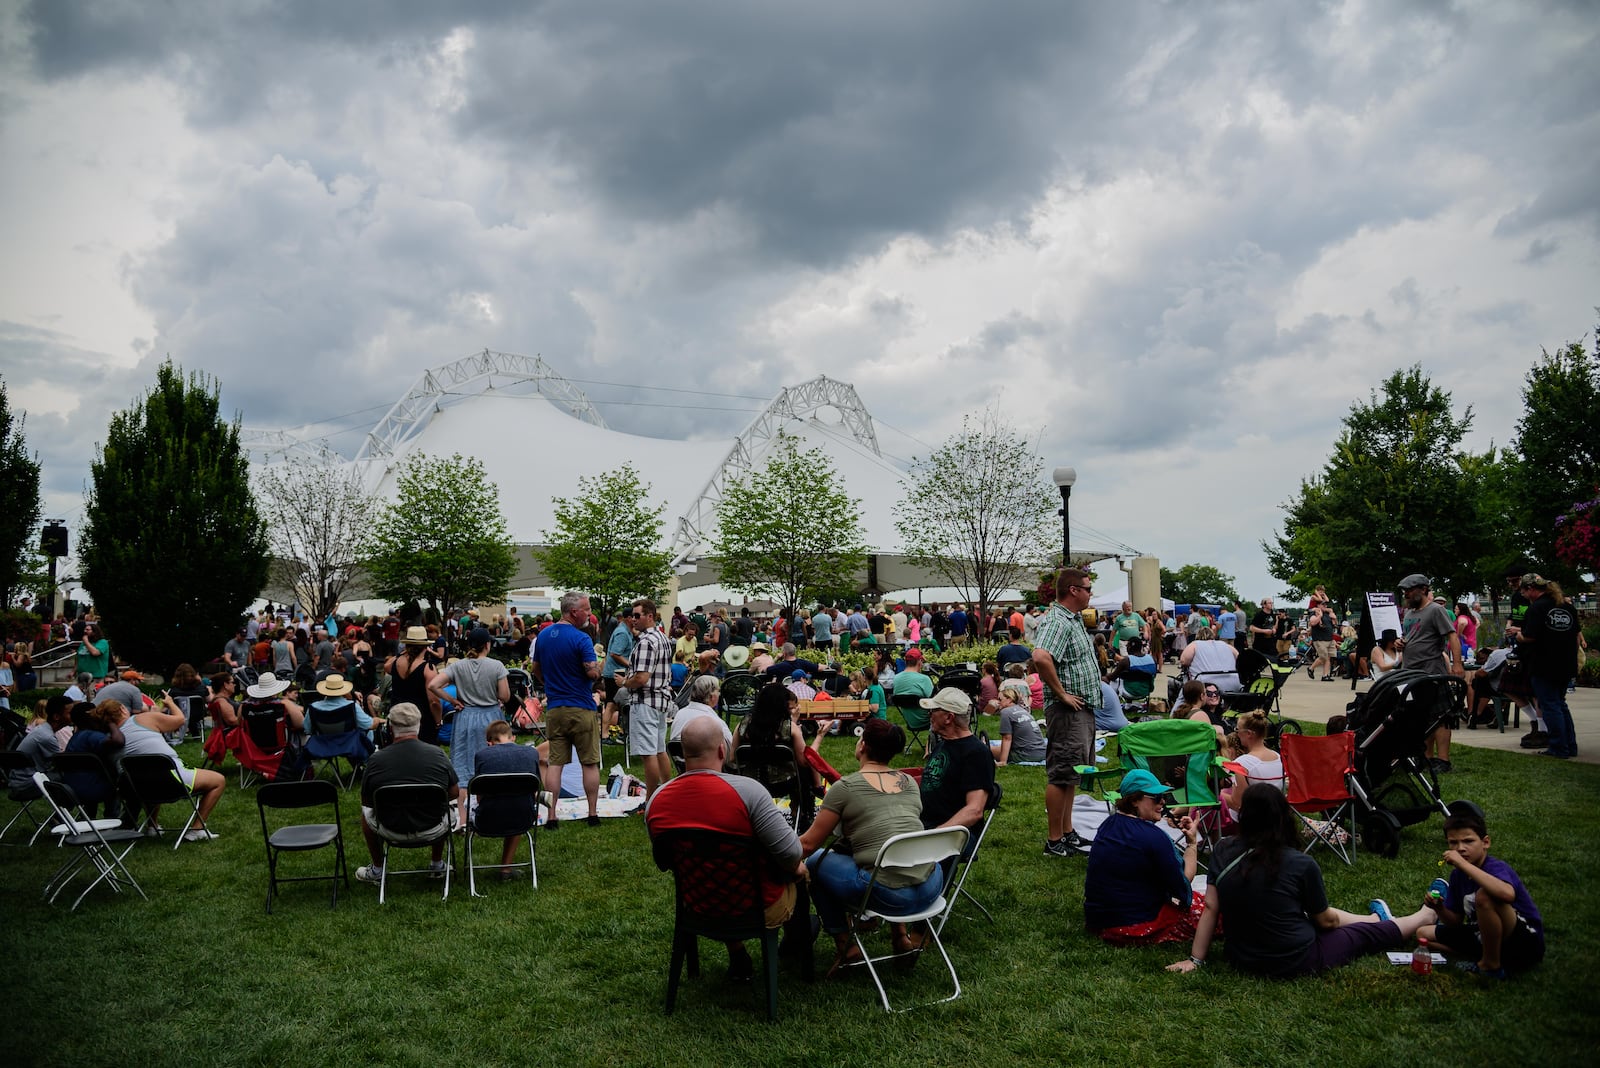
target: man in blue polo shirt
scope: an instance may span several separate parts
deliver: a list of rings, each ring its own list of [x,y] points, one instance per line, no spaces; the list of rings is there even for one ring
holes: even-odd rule
[[[601,668],[591,637],[582,629],[590,620],[589,596],[576,592],[566,592],[560,600],[561,618],[539,632],[530,660],[533,672],[543,683],[547,698],[545,717],[549,746],[550,782],[559,783],[565,765],[575,754],[581,766],[590,826],[599,824],[598,807],[600,748],[599,714],[593,698],[593,682],[601,677]],[[547,824],[547,830],[557,829],[553,811]]]

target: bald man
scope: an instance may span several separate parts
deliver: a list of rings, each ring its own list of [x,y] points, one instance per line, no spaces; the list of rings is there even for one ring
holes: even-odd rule
[[[767,927],[780,927],[793,913],[797,895],[795,880],[806,876],[799,839],[762,784],[748,777],[726,774],[721,770],[729,754],[718,719],[701,716],[684,727],[682,739],[686,771],[658,789],[646,805],[646,825],[652,839],[673,830],[711,830],[752,840],[771,863],[762,866],[762,894]],[[742,942],[729,942],[729,976],[738,979],[754,978],[753,962]],[[657,855],[658,865],[668,867],[661,855]],[[785,879],[774,874],[789,873]]]

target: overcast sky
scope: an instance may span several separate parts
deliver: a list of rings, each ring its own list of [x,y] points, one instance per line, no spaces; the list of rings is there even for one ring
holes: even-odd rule
[[[226,408],[254,427],[367,428],[424,370],[481,349],[540,355],[588,391],[609,424],[655,435],[732,436],[753,401],[629,391],[613,381],[758,397],[820,373],[854,383],[897,455],[926,450],[987,404],[1038,443],[1047,465],[1076,465],[1075,543],[1126,542],[1174,566],[1201,561],[1234,574],[1250,598],[1278,591],[1259,548],[1303,478],[1323,465],[1346,411],[1392,370],[1416,362],[1475,413],[1474,447],[1512,436],[1523,376],[1538,353],[1590,332],[1600,303],[1600,17],[1593,3],[1101,4],[884,0],[842,3],[222,0],[190,4],[0,0],[0,370],[43,462],[47,513],[77,523],[90,459],[112,412],[136,399],[163,355],[219,378]],[[331,440],[353,453],[359,433]]]

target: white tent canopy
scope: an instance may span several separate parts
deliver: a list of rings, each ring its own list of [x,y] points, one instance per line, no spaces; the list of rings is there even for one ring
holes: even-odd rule
[[[1120,611],[1122,603],[1129,600],[1128,588],[1125,584],[1119,589],[1107,591],[1093,598],[1089,605],[1098,612],[1114,614]],[[1167,612],[1172,612],[1175,606],[1175,602],[1164,597],[1161,600],[1162,611]]]

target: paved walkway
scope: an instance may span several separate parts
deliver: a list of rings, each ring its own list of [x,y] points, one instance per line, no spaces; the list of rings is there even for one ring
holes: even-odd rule
[[[1353,696],[1348,679],[1325,682],[1309,679],[1302,668],[1285,685],[1281,694],[1283,713],[1290,718],[1323,724],[1334,715],[1344,713]],[[1580,763],[1600,763],[1600,689],[1580,686],[1576,691],[1567,693],[1568,706],[1574,715]],[[1473,746],[1533,754],[1538,751],[1520,749],[1520,739],[1529,729],[1525,717],[1520,727],[1508,726],[1503,734],[1491,728],[1469,730],[1463,727],[1453,732],[1452,745]],[[1356,692],[1364,692],[1372,686],[1371,682],[1360,682]]]

